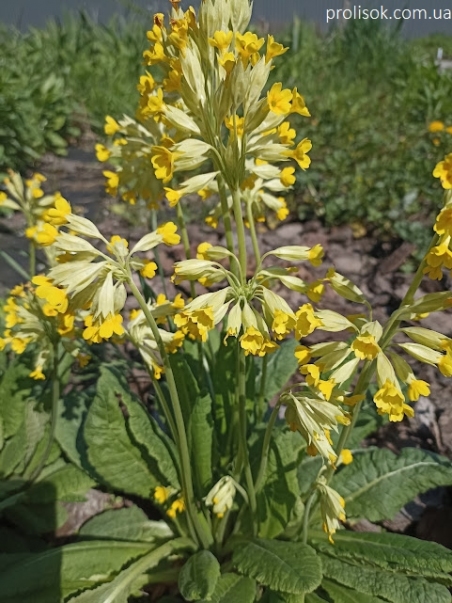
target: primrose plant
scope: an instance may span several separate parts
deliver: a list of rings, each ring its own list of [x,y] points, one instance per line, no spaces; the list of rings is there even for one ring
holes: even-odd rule
[[[154,395],[152,413],[132,395],[120,370],[105,361],[98,366],[96,391],[86,401],[86,412],[68,448],[65,417],[57,415],[56,437],[64,451],[84,450],[76,457],[79,468],[110,491],[150,500],[164,519],[150,522],[137,507],[107,511],[85,523],[77,542],[58,549],[62,556],[74,554],[82,541],[95,575],[89,582],[74,579],[78,565],[61,571],[61,600],[80,603],[125,601],[152,593],[152,600],[242,603],[444,602],[450,602],[452,553],[439,545],[396,534],[347,530],[362,518],[377,523],[391,518],[419,493],[435,486],[452,484],[452,464],[444,457],[417,449],[404,449],[398,456],[385,449],[359,448],[360,441],[386,420],[399,421],[414,414],[411,403],[430,393],[429,384],[416,376],[407,358],[436,366],[443,376],[452,376],[452,338],[418,325],[429,313],[450,308],[451,293],[418,294],[423,277],[439,279],[452,267],[452,155],[439,163],[434,172],[445,188],[445,203],[435,223],[433,240],[399,308],[382,324],[373,318],[371,307],[359,287],[330,267],[319,280],[307,283],[298,274],[300,262],[322,265],[323,247],[293,243],[262,253],[256,225],[272,214],[282,221],[288,214],[283,195],[294,185],[296,168],[308,169],[311,140],[298,137],[290,116],[311,116],[299,91],[276,83],[266,86],[275,60],[288,51],[270,35],[265,39],[248,30],[252,7],[248,0],[202,0],[198,14],[190,7],[186,12],[173,0],[170,18],[156,13],[143,60],[149,68],[139,81],[140,102],[135,118],[106,119],[105,130],[111,141],[96,148],[99,161],[110,161],[106,191],[149,213],[150,232],[132,245],[118,234],[107,240],[91,221],[76,214],[62,196],[43,197],[38,176],[25,186],[16,174],[8,180],[0,204],[26,212],[31,245],[45,248],[49,267],[47,274],[34,274],[34,249],[30,284],[13,290],[6,306],[6,330],[0,345],[19,354],[27,348],[38,349],[31,378],[59,380],[58,355],[62,350],[85,363],[98,344],[135,347],[152,379]],[[206,223],[225,230],[224,246],[202,242],[192,258],[183,207],[211,197]],[[189,281],[190,297],[155,295],[151,278],[163,276],[158,249],[182,242],[187,258],[175,263],[171,280],[174,285]],[[317,307],[327,286],[358,308],[351,316]],[[88,547],[94,541],[117,551],[114,563],[100,571],[98,549]],[[157,219],[165,199],[176,212],[178,224]],[[305,339],[315,331],[335,333],[333,340],[308,345]],[[290,306],[283,291],[299,294],[298,307]],[[53,387],[54,413],[58,413],[60,387]],[[135,308],[126,319],[125,300],[134,299]]]

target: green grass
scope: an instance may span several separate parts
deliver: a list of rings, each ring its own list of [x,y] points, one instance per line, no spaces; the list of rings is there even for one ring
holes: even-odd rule
[[[317,215],[328,224],[357,222],[381,236],[396,236],[416,242],[422,248],[430,238],[431,217],[442,201],[441,186],[432,176],[433,167],[448,152],[452,152],[452,135],[445,132],[435,135],[428,132],[428,124],[435,119],[452,126],[452,72],[439,74],[435,63],[434,42],[404,39],[398,30],[386,28],[379,21],[350,21],[344,29],[335,29],[321,39],[309,25],[296,23],[284,42],[293,47],[273,74],[273,80],[283,80],[287,86],[297,86],[304,95],[313,118],[297,120],[300,135],[310,137],[314,144],[311,169],[299,176],[296,210],[302,219]]]

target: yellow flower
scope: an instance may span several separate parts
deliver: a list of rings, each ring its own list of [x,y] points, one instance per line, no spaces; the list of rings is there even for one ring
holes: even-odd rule
[[[443,131],[445,129],[445,125],[442,121],[436,120],[431,122],[430,123],[428,127],[428,131],[432,133]]]
[[[172,179],[174,170],[174,163],[177,154],[172,152],[163,146],[152,146],[152,154],[151,161],[155,171],[156,178],[163,181],[164,183],[168,182]]]
[[[414,411],[409,405],[405,404],[405,399],[398,385],[388,379],[386,379],[384,383],[376,393],[374,396],[374,401],[378,410],[379,414],[388,414],[390,421],[395,422],[401,421],[405,415],[412,417],[414,415]]]
[[[249,32],[247,32],[243,35],[237,32],[235,38],[236,49],[242,60],[245,66],[249,59],[249,58],[260,50],[265,41],[264,38],[258,38],[256,34]]]
[[[37,380],[45,380],[46,378],[42,371],[43,366],[38,366],[29,374],[30,378]]]
[[[452,152],[445,157],[445,159],[437,164],[433,172],[433,177],[440,178],[443,188],[448,190],[452,188]]]
[[[35,226],[27,228],[25,232],[27,238],[34,240],[38,245],[45,247],[53,244],[56,240],[58,236],[58,231],[55,227],[48,223],[41,222]]]
[[[322,476],[318,481],[317,485],[320,495],[320,510],[323,521],[323,529],[328,536],[330,542],[334,544],[333,537],[334,533],[341,527],[340,521],[345,521],[346,517],[344,510],[345,508],[345,502],[343,497],[339,495],[340,494],[326,484],[326,479]]]
[[[151,114],[158,113],[164,111],[165,105],[163,98],[163,90],[159,87],[157,90],[157,94],[151,95],[147,98],[147,102],[145,106],[147,112]]]
[[[152,48],[143,52],[143,57],[146,65],[153,65],[162,62],[167,61],[168,59],[165,54],[165,51],[163,46],[160,42],[156,42]]]
[[[100,343],[104,339],[109,339],[115,334],[119,336],[123,335],[125,331],[122,325],[123,317],[118,314],[116,315],[109,315],[106,319],[94,321],[96,320],[89,314],[85,320],[85,328],[82,335],[85,340],[91,343]]]
[[[353,462],[353,455],[350,449],[343,449],[341,452],[341,460],[344,465],[347,465]]]
[[[309,300],[316,303],[320,301],[324,293],[325,287],[322,281],[315,281],[309,285],[308,290],[305,292]]]
[[[162,486],[157,486],[154,491],[154,500],[161,505],[165,503],[168,499],[171,494],[172,490],[171,488]]]
[[[233,52],[228,52],[219,57],[218,60],[219,64],[224,68],[227,74],[231,73],[236,64],[236,58]]]
[[[443,375],[447,377],[451,377],[452,375],[452,355],[448,353],[447,353],[443,355],[442,355],[438,361],[438,367],[440,371]]]
[[[271,111],[277,115],[288,115],[291,110],[292,92],[288,89],[282,89],[282,83],[275,83],[272,87],[267,94],[267,100],[270,111]]]
[[[178,191],[170,188],[171,187],[164,187],[166,197],[170,206],[171,207],[175,207],[178,203],[183,194],[182,191]]]
[[[207,242],[203,242],[198,245],[197,252],[197,259],[203,260],[207,260],[208,259],[205,254],[208,249],[212,247],[212,244]]]
[[[153,77],[150,73],[146,72],[145,75],[140,76],[139,83],[137,86],[137,89],[142,96],[150,94],[155,88],[155,81]]]
[[[50,279],[42,275],[37,275],[32,280],[33,284],[38,285],[36,289],[36,296],[40,299],[44,299],[53,308],[61,313],[65,313],[68,307],[68,301],[66,291],[55,286]]]
[[[415,378],[411,378],[408,383],[408,397],[410,401],[415,401],[419,400],[420,396],[430,396],[430,388],[429,384],[425,381],[416,379]]]
[[[318,327],[322,326],[322,321],[315,317],[313,308],[311,304],[303,304],[296,313],[295,335],[296,339],[300,339],[310,334]]]
[[[437,234],[442,235],[446,234],[447,236],[452,237],[452,206],[445,206],[441,211],[437,217],[435,222],[434,229],[437,233]]]
[[[276,309],[273,316],[272,330],[274,333],[277,339],[282,339],[289,333],[293,330],[294,326],[294,319],[284,311]]]
[[[105,120],[104,131],[106,135],[112,136],[121,130],[120,126],[115,119],[110,116],[106,116]]]
[[[173,519],[176,517],[177,513],[182,513],[185,509],[186,508],[185,503],[183,498],[179,498],[174,501],[171,505],[167,512],[168,517],[169,517]]]
[[[355,354],[358,359],[365,360],[373,360],[381,350],[374,336],[370,334],[361,334],[363,335],[358,335],[351,345],[351,348]]]
[[[119,177],[117,173],[107,170],[102,172],[107,179],[106,190],[107,194],[109,194],[113,196],[117,194],[117,189],[119,185]]]
[[[291,126],[290,122],[285,121],[278,127],[277,131],[279,138],[281,144],[291,145],[296,136],[296,131]]]
[[[175,314],[174,321],[177,327],[181,329],[181,331],[192,339],[199,339],[204,342],[207,341],[209,331],[215,326],[213,309],[209,307],[203,308],[191,311],[186,311],[176,315]]]
[[[322,264],[322,260],[324,256],[324,251],[322,246],[323,245],[317,244],[311,248],[310,249],[308,253],[308,259],[311,264],[316,267],[320,266]]]
[[[224,122],[226,126],[231,132],[231,133],[235,133],[235,129],[236,127],[238,137],[243,137],[244,127],[244,122],[245,122],[244,118],[236,115],[234,116],[230,116],[225,118]],[[235,121],[235,126],[234,124]]]
[[[268,35],[266,50],[266,55],[265,60],[267,64],[271,59],[272,59],[285,53],[290,48],[282,46],[282,44],[275,42],[273,35]]]
[[[157,232],[162,238],[164,243],[170,246],[179,244],[180,240],[180,235],[176,234],[177,226],[172,222],[168,222],[157,228]]]
[[[150,279],[154,277],[156,273],[156,271],[158,267],[156,263],[152,261],[146,261],[145,265],[141,268],[140,273],[144,278]]]
[[[244,334],[240,338],[240,343],[242,348],[245,352],[245,355],[250,355],[248,354],[257,355],[258,354],[264,342],[264,338],[262,334],[259,330],[252,326],[251,326],[246,329]]]
[[[289,157],[294,159],[303,170],[307,169],[312,161],[307,154],[312,148],[312,144],[309,139],[305,138],[298,145],[294,150],[290,151],[286,151],[284,154]]]
[[[276,213],[278,220],[282,221],[286,219],[289,214],[289,210],[288,209],[285,201],[283,197],[278,197],[278,201],[280,201],[281,205],[277,210]]]
[[[108,161],[111,156],[111,151],[104,145],[99,143],[95,145],[96,158],[101,162],[105,162]]]
[[[300,371],[305,377],[307,384],[313,387],[317,386],[320,380],[320,370],[318,366],[314,364],[306,364],[300,367]]]
[[[229,47],[231,43],[233,36],[233,31],[226,31],[228,32],[220,31],[216,31],[212,38],[208,38],[208,41],[211,46],[217,48],[223,54]]]
[[[311,353],[308,347],[301,345],[299,345],[295,350],[294,354],[297,360],[299,365],[301,365],[305,364],[310,361],[311,357]]]
[[[302,116],[309,117],[310,113],[306,105],[303,97],[298,93],[297,88],[294,88],[292,92],[292,100],[291,113],[297,113]]]
[[[44,217],[45,221],[55,226],[67,224],[67,216],[72,213],[72,209],[70,204],[58,191],[54,196],[54,207],[49,209],[45,212]]]
[[[283,168],[280,174],[280,180],[282,185],[286,187],[288,187],[294,184],[297,178],[293,175],[295,171],[295,167],[286,167],[284,168]]]

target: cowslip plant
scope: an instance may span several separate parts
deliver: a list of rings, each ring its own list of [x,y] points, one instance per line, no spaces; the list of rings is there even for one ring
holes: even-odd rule
[[[298,138],[289,118],[294,113],[310,117],[302,95],[277,83],[265,91],[273,61],[287,50],[270,35],[266,40],[247,30],[252,8],[248,0],[203,0],[198,14],[173,0],[168,25],[163,14],[155,15],[144,59],[149,68],[138,84],[141,99],[135,119],[107,117],[105,130],[113,142],[96,147],[100,161],[111,161],[115,171],[106,169],[107,190],[131,204],[144,204],[155,217],[165,200],[176,209],[178,226],[170,220],[157,224],[134,244],[117,234],[107,239],[91,221],[75,214],[66,200],[44,213],[42,231],[52,225],[52,240],[34,240],[51,248],[48,273],[35,276],[25,292],[38,300],[42,323],[51,318],[59,338],[67,334],[60,327],[70,315],[71,350],[107,343],[136,348],[154,383],[153,413],[132,395],[122,373],[107,363],[101,367],[93,394],[81,398],[84,418],[74,423],[58,414],[57,440],[68,457],[106,489],[153,502],[163,519],[151,522],[136,506],[104,512],[88,521],[80,531],[77,542],[33,555],[34,581],[21,581],[21,558],[0,575],[6,600],[50,600],[55,584],[61,601],[113,603],[150,595],[154,601],[274,602],[450,602],[452,554],[439,545],[385,532],[366,534],[341,529],[364,517],[375,523],[391,517],[420,491],[452,483],[452,465],[446,458],[418,449],[404,449],[399,456],[383,449],[359,448],[359,441],[374,430],[380,416],[396,422],[414,413],[411,403],[430,393],[429,384],[415,375],[407,357],[435,366],[444,376],[452,376],[452,339],[417,324],[429,313],[450,308],[451,292],[417,295],[423,277],[441,279],[444,269],[452,270],[452,170],[449,156],[434,169],[445,190],[445,203],[434,225],[435,236],[400,306],[383,325],[373,317],[371,306],[357,285],[330,268],[315,282],[307,283],[298,275],[298,263],[322,264],[323,247],[288,244],[261,254],[256,224],[273,211],[280,220],[287,215],[282,195],[294,182],[295,168],[308,169],[311,141]],[[218,200],[207,216],[207,224],[224,226],[225,245],[202,242],[192,258],[183,209],[187,196]],[[191,297],[155,295],[149,283],[159,270],[158,247],[178,245],[182,239],[187,258],[175,263],[171,280],[174,286],[189,280]],[[7,303],[7,330],[0,345],[14,347],[24,323],[15,299]],[[318,306],[326,286],[357,307],[357,313],[347,316]],[[42,579],[52,555],[62,557],[61,576],[46,585]],[[315,331],[344,335],[313,345],[305,339]],[[290,307],[283,291],[299,293],[299,307]],[[111,566],[97,552],[110,545]],[[126,319],[125,308],[129,294],[136,306]],[[46,376],[45,362],[41,364],[36,377]],[[29,342],[42,348],[44,337]],[[87,577],[87,560],[92,560],[92,571]]]

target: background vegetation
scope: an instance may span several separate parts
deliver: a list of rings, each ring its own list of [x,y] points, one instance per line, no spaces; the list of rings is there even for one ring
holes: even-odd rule
[[[326,35],[320,35],[313,26],[298,21],[282,38],[291,48],[273,72],[273,79],[297,86],[304,95],[312,113],[312,119],[303,119],[301,131],[313,140],[312,167],[305,173],[301,173],[291,203],[292,211],[302,219],[318,217],[328,224],[351,223],[358,236],[373,228],[379,236],[395,236],[416,242],[422,251],[430,236],[423,223],[429,223],[441,199],[439,185],[431,176],[432,166],[451,149],[452,135],[446,128],[452,125],[452,70],[440,73],[435,61],[438,46],[443,48],[445,57],[452,57],[452,37],[437,35],[422,39],[405,40],[398,29],[390,29],[378,21],[348,21],[345,27],[333,29]],[[147,43],[143,18],[130,20],[114,19],[107,25],[99,25],[84,13],[59,22],[50,22],[44,30],[32,29],[26,33],[4,28],[0,30],[0,172],[9,167],[22,170],[33,165],[46,150],[64,154],[68,141],[77,137],[87,123],[100,135],[105,115],[134,114],[137,98],[135,90],[141,67],[141,54]],[[429,124],[437,119],[444,123],[444,131],[429,133]]]

